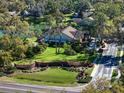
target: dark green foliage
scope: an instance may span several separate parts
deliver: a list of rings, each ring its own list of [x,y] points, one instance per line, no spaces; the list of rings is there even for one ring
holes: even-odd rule
[[[88,55],[91,57],[88,57],[88,59],[91,63],[92,62],[96,59],[97,55],[98,54],[94,54],[92,55]]]
[[[5,74],[6,73],[0,72],[0,77],[4,76]]]
[[[113,70],[113,72],[112,76],[115,77],[118,75],[118,71],[117,70]]]
[[[91,81],[92,77],[87,77],[85,78],[81,78],[79,81],[78,79],[78,83],[89,83]]]
[[[87,83],[91,81],[92,77],[90,77],[90,74],[86,72],[86,69],[83,69],[83,70],[79,72],[76,78],[77,78],[77,82],[80,83]]]
[[[34,56],[34,52],[32,51],[32,47],[28,47],[28,48],[26,52],[26,57],[29,58],[30,58]]]
[[[72,56],[70,55],[76,55],[76,52],[72,49],[65,49],[64,54]]]
[[[79,68],[69,67],[62,67],[63,71],[64,70],[75,72],[79,72],[81,70]]]
[[[26,52],[26,57],[29,58],[30,58],[37,54],[42,53],[46,50],[47,46],[44,44],[42,45],[37,45],[33,47],[29,47]]]
[[[72,43],[71,47],[73,47],[71,48],[77,52],[78,53],[82,53],[80,52],[84,51],[88,44],[86,43],[88,42],[81,43],[78,41],[73,43]]]
[[[11,74],[15,72],[16,70],[16,68],[12,66],[7,66],[4,71],[4,73],[9,74]]]
[[[37,45],[38,46],[34,46],[33,48],[33,52],[36,54],[41,52],[41,47]]]
[[[69,55],[76,55],[76,52],[72,49],[71,45],[67,44],[65,44],[64,47],[64,54]]]
[[[11,66],[12,58],[11,54],[8,52],[0,50],[0,67],[4,67]]]

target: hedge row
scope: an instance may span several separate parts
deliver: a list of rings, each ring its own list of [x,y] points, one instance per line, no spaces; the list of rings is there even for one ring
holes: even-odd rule
[[[36,62],[32,64],[24,65],[19,65],[15,64],[15,67],[18,69],[25,70],[32,69],[36,67],[91,67],[94,65],[92,63],[86,62],[75,62],[69,61],[71,62],[45,62],[47,63],[43,62]]]

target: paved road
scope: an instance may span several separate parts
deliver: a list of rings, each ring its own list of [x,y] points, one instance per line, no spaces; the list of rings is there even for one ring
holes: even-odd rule
[[[50,86],[45,86],[31,85],[21,84],[11,83],[7,83],[3,82],[5,83],[0,82],[0,92],[9,93],[27,93],[27,91],[33,91],[30,93],[80,93],[82,89],[82,86],[74,87],[64,87]]]
[[[103,56],[98,59],[99,62],[96,62],[99,64],[96,64],[94,69],[91,75],[92,77],[92,81],[90,82],[94,82],[98,79],[96,78],[106,78],[110,80],[111,80],[113,69],[114,66],[117,66],[117,56],[116,58],[117,52],[117,48],[115,44],[112,44],[108,45],[108,51],[104,51],[102,55]]]
[[[17,84],[6,83],[4,82],[5,83],[0,82],[0,92],[9,93],[28,93],[26,92],[31,90],[32,92],[33,93],[80,93],[82,88],[84,88],[87,84],[83,86],[73,87],[65,87],[49,86],[43,86],[33,85]],[[107,77],[105,78],[111,79],[113,69],[114,68],[112,67],[117,65],[116,61],[117,63],[116,53],[117,55],[117,49],[115,45],[113,43],[112,45],[108,45],[108,51],[105,51],[100,59],[99,64],[95,67],[96,69],[92,71],[94,72],[92,77],[93,77],[91,82],[95,82],[96,80],[96,78]]]

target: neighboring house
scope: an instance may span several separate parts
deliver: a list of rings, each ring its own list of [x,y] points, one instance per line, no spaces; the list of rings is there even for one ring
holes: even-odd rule
[[[90,19],[90,20],[94,20],[92,17],[92,16],[94,13],[95,9],[92,8],[88,10],[85,10],[84,12],[83,11],[81,15],[82,15],[82,17],[80,15],[79,13],[76,13],[73,15],[73,19],[72,20],[73,20],[73,22],[79,23],[82,22],[84,19]],[[82,17],[84,17],[82,18]]]
[[[48,43],[63,43],[61,44],[68,42],[74,42],[76,40],[82,40],[84,37],[84,33],[80,31],[79,31],[76,29],[70,26],[67,27],[63,29],[59,29],[59,28],[55,30],[53,29],[54,30],[49,30],[43,34],[41,38],[40,37],[41,42],[43,40]]]

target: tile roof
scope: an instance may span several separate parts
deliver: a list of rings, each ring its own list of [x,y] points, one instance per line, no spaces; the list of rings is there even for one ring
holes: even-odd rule
[[[76,39],[75,36],[76,32],[77,34],[77,29],[74,28],[70,26],[66,27],[63,31],[62,29],[62,33],[66,35],[71,38]]]

